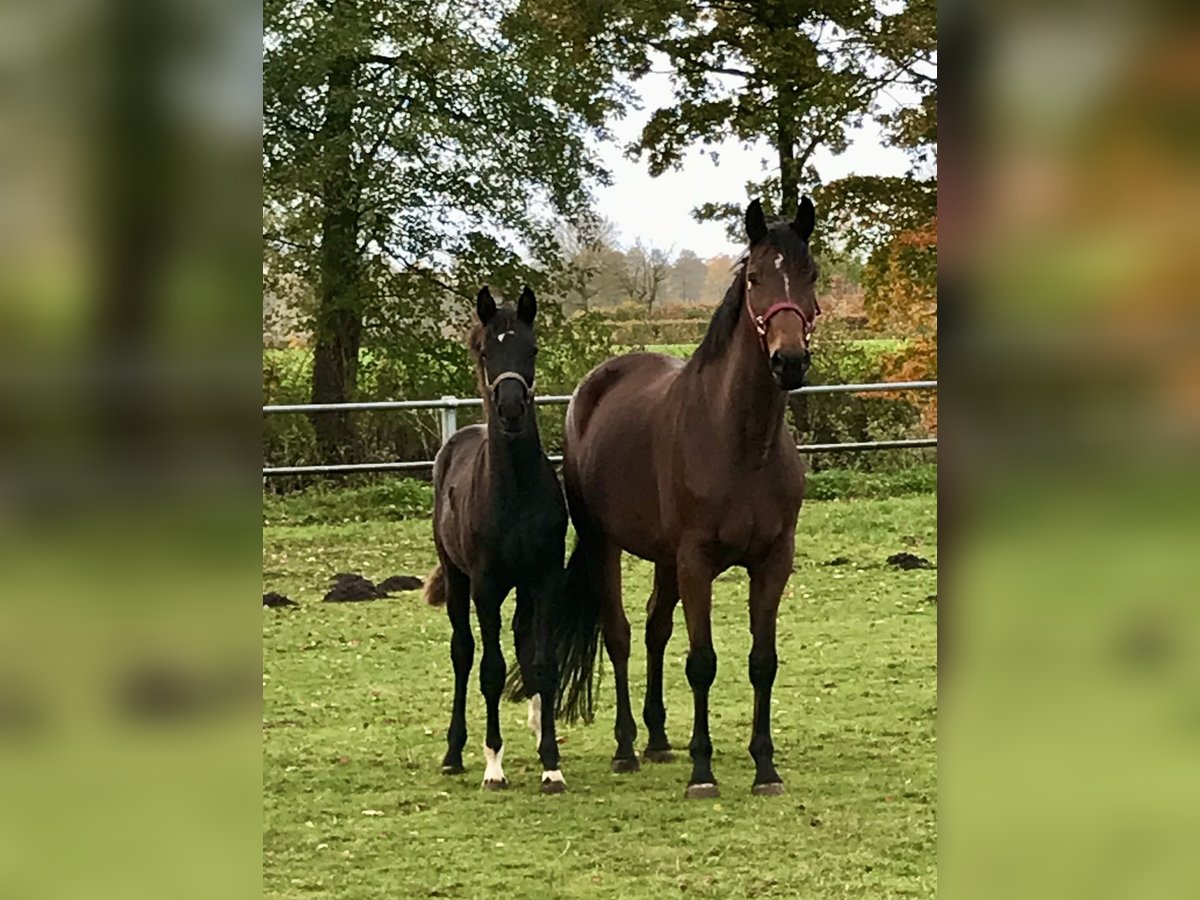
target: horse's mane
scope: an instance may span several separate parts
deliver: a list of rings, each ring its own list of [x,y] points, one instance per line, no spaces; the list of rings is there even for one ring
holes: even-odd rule
[[[700,368],[722,356],[732,339],[742,308],[742,300],[744,292],[745,266],[748,255],[743,255],[737,264],[735,277],[720,305],[716,309],[703,339],[692,357]]]

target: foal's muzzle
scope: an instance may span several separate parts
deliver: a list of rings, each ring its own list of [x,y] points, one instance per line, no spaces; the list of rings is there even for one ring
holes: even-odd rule
[[[532,402],[532,386],[516,373],[504,373],[493,381],[491,387],[494,402],[502,430],[509,433],[515,433],[522,430],[526,414]]]
[[[770,365],[771,371],[778,384],[785,390],[793,390],[802,386],[810,365],[811,357],[807,348],[800,351],[789,351],[777,350],[770,355]]]

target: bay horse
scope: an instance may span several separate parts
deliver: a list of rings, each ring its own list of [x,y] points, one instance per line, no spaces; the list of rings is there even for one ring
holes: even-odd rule
[[[622,605],[620,557],[624,550],[655,564],[646,628],[648,671],[643,717],[649,733],[644,755],[649,760],[671,759],[662,694],[664,651],[672,632],[674,608],[682,598],[689,642],[686,673],[694,698],[691,770],[686,797],[718,797],[709,729],[709,691],[718,669],[711,631],[712,581],[731,566],[744,567],[750,575],[749,615],[752,638],[748,674],[754,689],[753,727],[749,750],[756,765],[753,794],[776,795],[784,790],[774,764],[770,723],[772,686],[777,672],[776,621],[781,595],[793,567],[795,529],[804,489],[804,468],[784,421],[787,392],[801,385],[809,364],[809,341],[819,308],[815,290],[817,270],[808,245],[816,217],[812,201],[804,196],[794,221],[768,221],[757,199],[744,213],[749,246],[699,348],[687,362],[660,354],[634,353],[607,360],[583,379],[569,403],[564,434],[564,478],[569,511],[578,535],[567,569],[566,597],[573,625],[557,638],[561,669],[560,704],[565,716],[591,718],[594,665],[600,631],[613,665],[617,704],[613,772],[638,769],[628,683],[630,626]]]
[[[500,644],[501,604],[512,589],[517,590],[513,628],[520,675],[531,696],[529,723],[538,739],[537,747],[542,766],[541,792],[559,793],[565,790],[555,729],[555,697],[558,678],[550,628],[555,605],[561,593],[567,514],[561,484],[540,443],[533,400],[537,348],[533,330],[536,307],[535,295],[526,285],[514,308],[498,306],[486,285],[477,295],[476,308],[479,321],[468,338],[484,400],[485,422],[458,430],[440,450],[435,459],[433,530],[438,562],[426,585],[426,601],[446,607],[452,628],[451,656],[456,679],[443,773],[463,774],[462,752],[467,738],[465,711],[467,682],[475,649],[469,610],[474,601],[483,647],[479,683],[487,707],[484,789],[506,788],[498,707],[506,680],[506,665]]]

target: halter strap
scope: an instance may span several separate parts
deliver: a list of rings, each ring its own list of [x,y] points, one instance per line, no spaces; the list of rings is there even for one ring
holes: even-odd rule
[[[766,352],[766,336],[767,328],[772,318],[783,312],[792,312],[799,316],[803,322],[806,340],[811,335],[815,327],[814,321],[809,318],[801,307],[789,299],[775,303],[760,315],[756,315],[750,305],[750,286],[748,278],[745,283],[745,306],[757,333],[762,349]],[[814,296],[815,314],[820,316],[821,312],[819,305]]]
[[[518,380],[529,395],[533,394],[535,382],[527,382],[523,376],[518,373],[511,371],[507,371],[500,374],[488,384],[488,391],[494,394],[499,385],[506,380]]]

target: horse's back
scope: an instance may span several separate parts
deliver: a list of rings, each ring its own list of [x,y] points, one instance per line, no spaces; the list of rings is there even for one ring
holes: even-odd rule
[[[664,394],[666,389],[685,364],[683,360],[657,353],[640,352],[627,354],[609,359],[597,366],[580,382],[568,406],[566,428],[569,438],[581,439],[587,432],[593,416],[602,404],[607,407],[622,406],[631,403],[653,402]]]
[[[433,475],[434,497],[434,536],[436,545],[457,568],[466,569],[470,560],[472,535],[468,504],[476,492],[474,482],[480,468],[477,463],[478,457],[486,443],[487,434],[485,425],[471,425],[458,430],[439,450],[435,458]]]
[[[609,359],[586,376],[577,389],[568,408],[564,438],[564,474],[572,515],[578,527],[593,523],[624,549],[649,560],[661,554],[663,534],[659,513],[657,475],[653,464],[655,431],[662,427],[663,401],[686,361],[654,353],[635,353]]]

